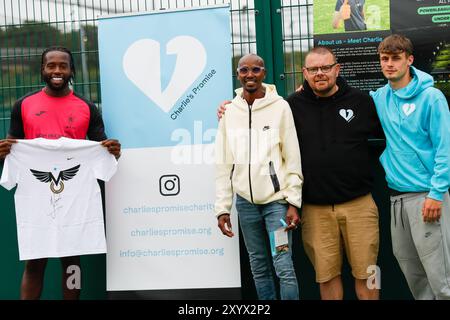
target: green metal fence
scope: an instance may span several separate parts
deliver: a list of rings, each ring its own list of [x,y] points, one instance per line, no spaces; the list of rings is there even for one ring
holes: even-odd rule
[[[284,83],[285,94],[293,92],[303,81],[302,68],[305,54],[309,49],[313,47],[313,27],[312,4],[312,0],[282,0],[280,11],[282,22],[282,47],[283,67],[284,73],[280,76],[284,77],[285,85]]]
[[[277,84],[282,95],[292,92],[302,79],[301,70],[303,54],[312,44],[312,0],[158,0],[0,0],[0,138],[5,137],[9,126],[10,110],[15,101],[26,93],[41,87],[40,72],[41,54],[44,48],[54,45],[66,46],[73,52],[76,66],[76,78],[73,86],[74,90],[101,106],[98,59],[97,24],[98,17],[105,15],[179,8],[185,8],[209,5],[230,4],[233,60],[233,71],[238,60],[244,53],[257,52],[265,58],[269,66],[268,81]]]

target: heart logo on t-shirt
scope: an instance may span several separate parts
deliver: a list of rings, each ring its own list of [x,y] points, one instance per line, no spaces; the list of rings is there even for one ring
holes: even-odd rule
[[[339,111],[339,115],[344,118],[347,122],[349,122],[354,118],[354,114],[353,110],[349,109],[340,109]]]
[[[415,111],[416,107],[414,103],[410,104],[406,103],[402,106],[402,109],[406,116],[408,116],[413,112]]]

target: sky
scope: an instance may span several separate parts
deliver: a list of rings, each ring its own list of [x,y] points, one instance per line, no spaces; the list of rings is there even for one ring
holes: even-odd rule
[[[63,21],[83,19],[95,19],[99,16],[107,14],[141,11],[147,11],[158,10],[162,8],[168,9],[173,8],[198,6],[219,4],[229,4],[230,0],[0,0],[0,25],[17,24],[23,21],[26,17],[40,21]],[[244,1],[240,0],[231,0],[232,5],[236,8],[241,7],[246,4],[253,8],[253,0]]]

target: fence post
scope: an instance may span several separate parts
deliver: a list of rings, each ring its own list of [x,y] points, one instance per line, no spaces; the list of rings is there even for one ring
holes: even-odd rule
[[[256,33],[257,49],[258,53],[265,61],[267,73],[265,82],[275,84],[280,95],[285,97],[286,91],[284,69],[284,59],[282,33],[282,17],[281,0],[255,0],[255,17]]]

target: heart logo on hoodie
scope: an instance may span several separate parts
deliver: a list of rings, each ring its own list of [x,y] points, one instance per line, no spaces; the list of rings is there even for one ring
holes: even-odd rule
[[[406,103],[402,106],[402,109],[406,116],[408,116],[413,112],[415,111],[416,107],[414,103],[410,104]]]
[[[354,114],[353,110],[349,109],[340,109],[339,111],[339,115],[344,118],[347,122],[349,122],[354,118]]]
[[[205,48],[199,40],[190,36],[177,36],[170,40],[166,46],[166,53],[170,55],[176,55],[176,61],[174,70],[167,87],[163,90],[161,80],[160,43],[152,39],[142,39],[135,42],[128,48],[123,57],[123,68],[125,73],[129,80],[160,108],[165,112],[169,112],[177,101],[192,84],[205,68],[207,59],[207,54]]]

